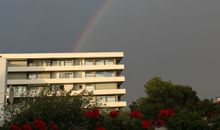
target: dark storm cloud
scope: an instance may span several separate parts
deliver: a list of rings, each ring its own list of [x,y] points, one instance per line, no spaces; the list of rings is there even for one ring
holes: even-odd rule
[[[35,1],[25,0],[13,0],[9,1],[5,0],[1,0],[0,3],[0,52],[52,52],[71,51],[75,42],[79,36],[79,34],[84,28],[101,4],[101,0],[96,0],[90,1],[86,0],[82,1],[68,0],[39,0]]]
[[[213,97],[220,96],[219,82],[220,68],[220,50],[220,7],[219,9],[220,1],[196,0],[114,0],[111,4],[102,14],[98,20],[95,27],[88,36],[81,48],[82,51],[124,51],[125,55],[124,62],[126,66],[125,73],[127,82],[123,85],[127,90],[126,100],[130,102],[135,99],[144,94],[144,88],[143,86],[148,79],[154,76],[160,76],[166,80],[171,80],[177,83],[191,85],[198,93],[200,97]],[[38,0],[34,1],[26,0],[0,0],[0,52],[54,52],[71,51],[74,43],[77,39],[80,33],[102,3],[102,0]]]
[[[83,44],[80,50],[91,51],[119,51],[121,50],[125,52],[124,62],[126,66],[125,72],[127,80],[124,86],[127,90],[127,94],[125,97],[129,102],[142,95],[144,95],[144,85],[149,78],[156,76],[160,76],[166,80],[171,80],[176,83],[190,85],[197,91],[199,96],[203,98],[220,96],[220,90],[219,86],[220,76],[220,68],[219,70],[220,62],[220,36],[220,7],[219,9],[220,1],[190,0],[179,1],[167,0],[158,0],[154,1],[148,0],[115,0],[112,4],[99,20],[98,23]]]

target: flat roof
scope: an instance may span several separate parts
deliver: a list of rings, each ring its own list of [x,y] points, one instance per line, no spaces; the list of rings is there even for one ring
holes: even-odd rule
[[[0,54],[0,58],[13,59],[40,59],[57,58],[111,58],[116,57],[120,58],[124,57],[124,53],[122,52],[78,52],[76,53],[4,53]]]

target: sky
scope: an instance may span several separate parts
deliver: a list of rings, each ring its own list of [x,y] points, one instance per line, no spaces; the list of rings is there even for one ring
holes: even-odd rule
[[[152,77],[158,76],[165,80],[170,80],[177,84],[190,85],[197,93],[200,98],[214,98],[220,95],[220,89],[219,85],[220,77],[220,22],[220,1],[214,0],[210,1],[204,0],[135,0],[44,0],[33,1],[27,0],[2,0],[0,3],[0,53],[49,52],[109,51],[123,51],[125,56],[122,62],[125,64],[125,71],[126,81],[122,86],[127,89],[127,94],[122,98],[130,103],[141,96],[145,96],[144,85]]]

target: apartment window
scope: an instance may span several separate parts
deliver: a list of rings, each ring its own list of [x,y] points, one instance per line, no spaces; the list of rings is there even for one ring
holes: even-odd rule
[[[97,101],[102,102],[116,102],[117,101],[116,96],[98,96],[96,97]]]
[[[28,63],[29,66],[42,66],[42,64],[41,60],[29,60]]]
[[[65,78],[65,72],[60,72],[59,74],[59,78]]]
[[[86,86],[86,90],[91,91],[93,91],[95,87],[95,85],[93,84],[86,84],[85,88]]]
[[[99,59],[101,60],[96,60],[96,65],[105,65],[105,60],[103,60]]]
[[[65,61],[60,61],[60,66],[65,66]]]
[[[28,75],[28,79],[35,79],[39,78],[39,74],[35,73],[29,73]]]
[[[105,72],[104,73],[105,77],[114,77],[115,75],[115,73],[113,72],[107,71]]]
[[[85,60],[85,65],[94,65],[94,60],[92,59],[89,59]]]
[[[53,79],[57,78],[57,72],[52,72],[51,75],[52,80]]]
[[[97,96],[96,98],[98,102],[106,102],[106,96]]]
[[[74,65],[81,65],[81,60],[79,59],[75,59],[74,61]]]
[[[73,78],[74,76],[73,77],[73,72],[65,72],[65,77],[68,78]]]
[[[100,72],[96,72],[96,77],[114,77],[115,76],[115,72],[111,71],[98,71]]]
[[[116,102],[116,97],[114,96],[107,96],[106,99],[107,102]]]
[[[95,77],[95,72],[92,72],[90,71],[85,73],[85,77]]]
[[[43,60],[42,62],[42,66],[50,66],[50,60]]]
[[[112,59],[106,59],[105,61],[105,65],[113,65],[114,64],[114,60]]]
[[[52,62],[52,66],[59,66],[60,65],[60,61],[58,60],[53,60]]]
[[[65,62],[65,66],[72,66],[73,64],[73,60],[66,60]]]
[[[82,73],[80,72],[75,72],[74,75],[75,78],[81,78],[82,77]]]

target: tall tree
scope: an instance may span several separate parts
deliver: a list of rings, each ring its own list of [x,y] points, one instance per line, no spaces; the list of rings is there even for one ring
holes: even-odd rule
[[[188,108],[193,109],[195,104],[196,104],[200,101],[196,93],[192,88],[192,87],[185,85],[181,85],[175,84],[170,81],[163,81],[160,77],[156,77],[151,79],[146,83],[145,88],[146,96],[144,97],[139,98],[136,102],[133,102],[130,106],[131,109],[139,109],[143,111],[144,113],[152,118],[155,117],[159,110],[165,108],[170,108],[177,109],[185,107],[183,108]]]

